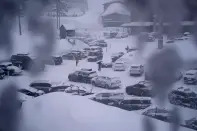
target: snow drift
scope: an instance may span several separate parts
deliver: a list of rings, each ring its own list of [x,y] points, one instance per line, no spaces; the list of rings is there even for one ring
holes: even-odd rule
[[[23,115],[23,119],[21,129],[23,131],[29,130],[44,131],[66,131],[64,130],[73,131],[129,131],[133,130],[138,131],[142,131],[143,125],[142,126],[143,117],[133,112],[129,112],[113,107],[108,106],[101,104],[95,102],[79,96],[71,96],[64,93],[51,93],[53,94],[48,94],[28,101],[24,103],[22,107]],[[169,130],[169,124],[156,120],[152,120],[155,125],[157,130],[164,131]],[[185,131],[190,130],[182,127],[180,131]]]

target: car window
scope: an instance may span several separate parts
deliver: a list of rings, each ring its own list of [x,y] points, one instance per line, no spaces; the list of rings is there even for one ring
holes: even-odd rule
[[[97,73],[95,72],[91,73],[90,72],[89,77],[96,77],[97,75]]]

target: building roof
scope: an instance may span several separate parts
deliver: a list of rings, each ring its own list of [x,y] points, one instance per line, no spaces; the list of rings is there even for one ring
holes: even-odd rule
[[[154,24],[154,22],[129,22],[131,23],[127,23],[120,25],[124,27],[135,26],[153,26]],[[195,22],[191,21],[184,21],[180,23],[181,25],[186,26],[190,26],[195,25]],[[162,24],[165,26],[169,25],[171,24],[166,22]]]
[[[129,16],[130,14],[129,10],[127,10],[127,8],[124,4],[120,3],[113,3],[110,5],[109,6],[102,15],[102,16],[106,16],[111,14],[115,14],[116,12],[116,14],[127,15]]]

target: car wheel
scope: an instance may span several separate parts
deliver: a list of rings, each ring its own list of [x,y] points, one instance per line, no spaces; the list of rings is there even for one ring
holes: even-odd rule
[[[109,89],[109,85],[107,83],[104,87],[107,89]]]

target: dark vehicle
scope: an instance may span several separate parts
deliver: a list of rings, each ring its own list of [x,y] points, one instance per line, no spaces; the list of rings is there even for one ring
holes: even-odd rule
[[[90,62],[96,62],[102,59],[99,58],[101,57],[95,56],[88,56],[87,61]]]
[[[185,126],[192,129],[197,130],[197,119],[195,118],[191,118],[193,119],[187,120],[185,121],[185,125],[183,126]]]
[[[44,63],[50,65],[61,65],[63,61],[62,57],[60,56],[53,56],[49,58],[45,60],[44,59]]]
[[[96,71],[92,71],[92,69],[82,69],[78,71],[75,71],[75,72],[68,75],[68,77],[69,81],[78,82],[87,83],[91,83],[91,79],[97,76],[97,75]]]
[[[28,70],[30,68],[30,64],[31,65],[33,60],[32,59],[28,54],[19,54],[15,55],[12,55],[11,57],[11,61],[13,65],[18,67],[24,70]]]
[[[102,63],[101,66],[103,68],[112,68],[112,63]]]
[[[12,55],[11,57],[11,61],[13,65],[18,67],[22,69],[23,70],[30,70],[39,71],[43,71],[45,67],[45,66],[44,62],[41,61],[34,57],[29,56],[31,55],[25,54],[18,54],[16,55]]]
[[[152,96],[152,86],[150,82],[146,81],[142,81],[137,84],[131,86],[127,86],[126,89],[126,93],[129,95],[141,96],[145,96],[149,97]]]
[[[38,90],[45,91],[43,92],[47,93],[51,90],[52,86],[52,85],[49,81],[45,81],[39,80],[41,81],[35,81],[30,84],[30,87],[34,88]]]
[[[29,91],[31,90],[23,89],[19,89],[18,92],[22,93],[29,96],[36,97],[40,96],[41,94],[34,92]]]
[[[107,47],[107,43],[103,40],[98,40],[96,44],[96,46],[103,47]]]
[[[178,105],[194,109],[197,109],[197,94],[194,92],[190,90],[192,89],[181,87],[177,89],[170,92],[168,96],[168,98],[171,104]]]
[[[6,75],[4,70],[0,68],[0,79],[4,79],[5,75]]]
[[[69,86],[63,85],[61,86],[57,86],[50,89],[49,93],[54,92],[65,92],[66,90]]]
[[[10,62],[2,62],[4,63],[0,63],[0,69],[2,69],[4,71],[5,75],[8,75],[8,69],[7,68],[8,66],[12,66],[12,63]]]
[[[143,112],[143,115],[151,117],[162,121],[168,122],[172,122],[173,116],[172,118],[171,112],[165,109],[160,109],[156,107],[157,108],[153,108],[146,110],[147,111]]]
[[[135,97],[131,99],[124,100],[120,102],[118,107],[122,109],[124,109],[130,111],[135,110],[139,110],[144,109],[150,106],[151,104],[151,99],[147,98],[142,98],[144,97],[139,98]]]
[[[124,55],[124,53],[123,52],[120,52],[112,54],[111,58],[112,60],[112,62],[114,62],[118,59]]]
[[[62,56],[63,59],[70,60],[76,60],[76,57],[78,60],[82,60],[82,59],[87,57],[84,52],[76,50],[73,50],[69,52]]]

